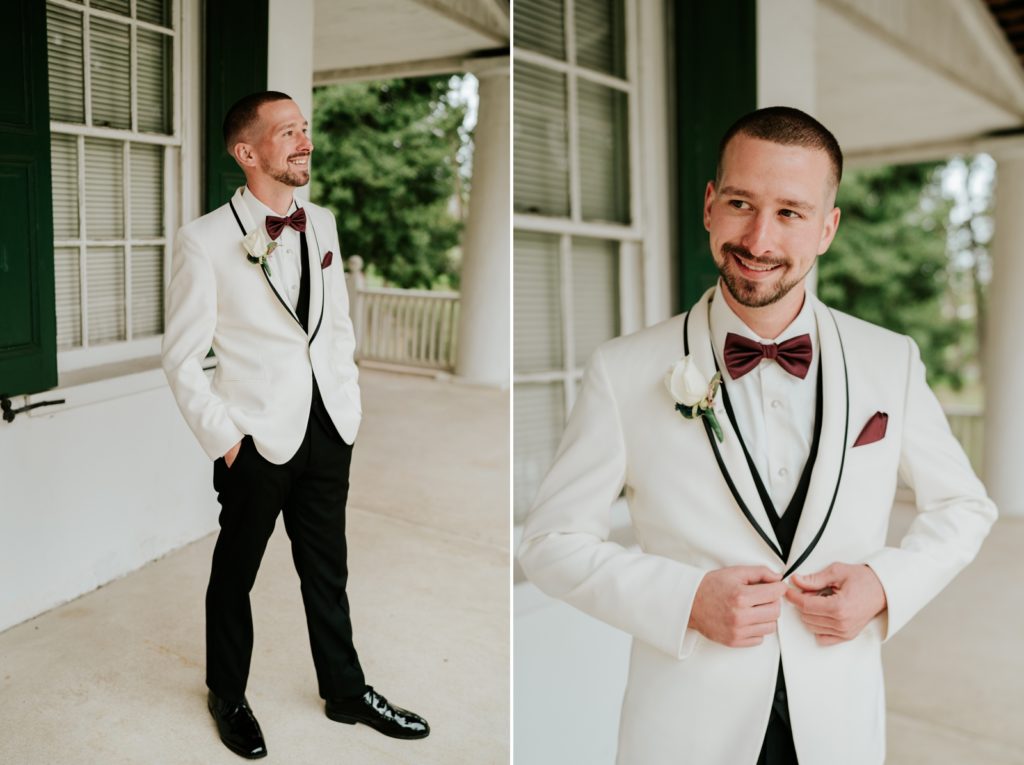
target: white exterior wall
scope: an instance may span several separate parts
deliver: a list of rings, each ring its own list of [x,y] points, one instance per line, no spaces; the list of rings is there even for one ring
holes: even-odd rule
[[[62,375],[61,387],[26,398],[29,402],[65,398],[68,404],[18,415],[13,423],[0,422],[0,583],[0,631],[92,590],[217,529],[218,505],[212,485],[212,465],[183,421],[161,371],[152,359],[132,364],[132,371],[115,375],[95,375],[92,383],[69,386]],[[269,10],[272,35],[268,52],[268,87],[289,93],[312,119],[313,0],[271,0]],[[184,221],[199,215],[201,125],[199,107],[202,84],[199,65],[201,22],[197,0],[183,0],[180,51],[181,73],[179,106],[183,136],[181,182],[176,191]],[[24,396],[15,398],[15,409],[27,401]]]
[[[185,426],[159,369],[135,376],[47,392],[34,399],[66,398],[74,407],[18,415],[13,423],[0,423],[0,473],[3,479],[0,500],[0,598],[0,631],[87,592],[210,532],[216,527],[217,505],[211,484],[212,465]],[[113,398],[85,403],[106,393]]]

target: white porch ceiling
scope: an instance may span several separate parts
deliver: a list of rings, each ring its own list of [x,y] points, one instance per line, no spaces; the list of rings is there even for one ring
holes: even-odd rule
[[[816,97],[818,117],[834,128],[839,142],[850,157],[897,153],[923,146],[967,141],[992,132],[1024,128],[1024,71],[981,0],[903,0],[899,3],[877,0],[820,0],[817,7]]]
[[[507,0],[315,0],[314,79],[315,84],[380,77],[436,73],[462,70],[461,61],[485,51],[507,50],[509,42],[509,5]]]

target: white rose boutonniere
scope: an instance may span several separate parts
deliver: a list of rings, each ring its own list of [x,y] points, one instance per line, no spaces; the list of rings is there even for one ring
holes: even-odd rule
[[[277,241],[269,240],[263,230],[258,227],[243,238],[243,245],[247,253],[247,258],[251,263],[260,265],[267,277],[271,278],[271,271],[269,265],[269,259],[278,245]]]
[[[706,380],[690,357],[686,356],[674,363],[667,373],[665,379],[666,387],[676,402],[675,408],[684,418],[691,419],[706,418],[719,442],[723,442],[723,433],[714,411],[714,398],[722,378],[721,373],[717,371],[710,382]]]

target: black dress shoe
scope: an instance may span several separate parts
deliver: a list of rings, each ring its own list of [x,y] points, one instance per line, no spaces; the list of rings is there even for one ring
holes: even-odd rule
[[[267,750],[260,727],[245,699],[240,703],[232,703],[224,701],[210,691],[208,695],[208,709],[216,722],[221,740],[232,752],[249,759],[261,758],[267,756]]]
[[[372,688],[368,687],[363,696],[354,699],[338,700],[326,700],[326,716],[332,720],[348,724],[363,723],[390,737],[405,739],[417,739],[426,737],[430,731],[429,726],[425,719],[409,711],[392,705]]]

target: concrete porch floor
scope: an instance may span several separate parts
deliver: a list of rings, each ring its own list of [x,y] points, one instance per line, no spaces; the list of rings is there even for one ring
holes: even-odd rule
[[[1024,617],[1019,582],[1024,571],[1021,554],[1024,549],[1024,518],[999,518],[975,561],[883,647],[888,711],[888,759],[892,765],[1024,765],[1024,727],[1019,723],[1024,712]],[[894,515],[889,539],[898,540],[913,517],[913,510],[899,509]]]
[[[266,736],[269,754],[264,763],[440,764],[509,762],[509,393],[366,369],[362,375],[364,422],[354,454],[348,516],[350,596],[357,647],[369,682],[393,702],[423,714],[432,725],[426,740],[405,742],[384,737],[365,727],[329,722],[318,698],[298,584],[282,522],[271,539],[252,597],[256,640],[247,695]],[[210,535],[95,591],[0,634],[0,762],[15,765],[180,765],[242,762],[222,746],[205,706],[203,600],[215,535]]]

